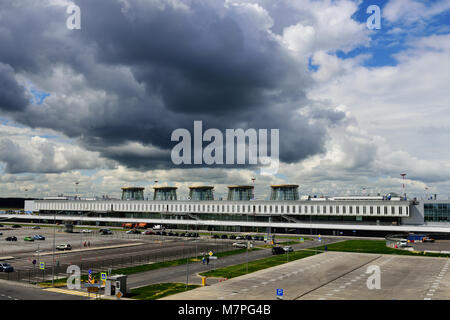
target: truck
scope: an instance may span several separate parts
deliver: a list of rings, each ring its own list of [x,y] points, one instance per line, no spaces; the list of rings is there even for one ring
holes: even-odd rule
[[[164,230],[165,228],[161,225],[154,225],[152,229],[155,230]]]
[[[426,236],[422,234],[409,234],[407,238],[407,240],[408,240],[412,243],[417,242],[421,242],[424,240],[422,239],[426,237]]]

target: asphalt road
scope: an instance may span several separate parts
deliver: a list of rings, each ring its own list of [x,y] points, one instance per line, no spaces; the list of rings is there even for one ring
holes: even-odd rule
[[[190,284],[201,284],[201,277],[197,276],[198,273],[210,270],[243,263],[247,261],[251,261],[269,257],[273,255],[270,249],[262,249],[260,250],[251,251],[247,253],[238,254],[224,257],[216,260],[210,260],[210,265],[203,265],[202,262],[189,263],[189,266],[185,265],[182,265],[160,269],[134,274],[128,276],[128,288],[134,288],[151,284],[169,282],[175,282],[186,283],[187,278]],[[293,245],[294,250],[304,249],[326,244],[342,241],[341,239],[332,238],[334,239],[324,238],[320,243],[316,241],[309,241],[299,244]],[[208,279],[209,284],[218,282],[220,279]],[[190,275],[187,277],[187,273]]]
[[[87,300],[87,298],[79,296],[50,292],[43,291],[42,289],[31,286],[18,283],[0,280],[0,300],[60,300]]]

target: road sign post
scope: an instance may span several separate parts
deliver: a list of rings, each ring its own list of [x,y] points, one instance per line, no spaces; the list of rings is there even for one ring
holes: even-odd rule
[[[283,298],[283,289],[276,289],[276,291],[277,299],[278,299],[282,300]]]

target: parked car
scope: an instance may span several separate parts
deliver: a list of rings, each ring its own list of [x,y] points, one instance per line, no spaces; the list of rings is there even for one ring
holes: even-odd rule
[[[14,268],[9,264],[5,262],[0,262],[0,272],[13,272],[14,270]]]
[[[143,233],[145,235],[152,235],[156,234],[152,231],[148,230]]]
[[[290,246],[284,246],[283,249],[285,252],[293,252],[294,251],[292,247]]]
[[[26,236],[25,238],[24,236],[24,241],[35,241],[33,240],[35,239],[30,236]]]
[[[274,255],[281,254],[285,253],[284,249],[281,247],[280,247],[276,246],[278,247],[273,247],[272,250],[272,254]]]
[[[220,238],[223,239],[228,239],[228,236],[224,234],[223,236],[222,234]]]
[[[252,240],[252,236],[250,235],[246,235],[245,238],[247,240]]]
[[[108,229],[102,229],[104,230],[100,233],[103,235],[111,235],[112,233],[112,231]]]
[[[136,229],[132,229],[128,231],[127,230],[126,234],[141,234],[141,232]]]
[[[84,229],[80,231],[83,233],[90,233],[93,231],[89,229]]]
[[[434,242],[435,240],[435,239],[427,237],[425,237],[421,240],[424,242]]]
[[[34,238],[34,240],[45,240],[45,237],[41,235],[36,235],[32,238]]]
[[[21,226],[19,225],[13,225],[12,228],[21,228]]]
[[[166,236],[168,234],[164,231],[162,231],[161,234],[162,236]]]
[[[236,239],[236,236],[232,235],[231,236],[230,234],[229,239]]]
[[[180,233],[175,232],[174,235],[175,236],[177,236],[178,238],[179,234]]]
[[[400,245],[398,246],[403,247],[408,247],[410,246],[407,239],[401,239],[400,241]]]
[[[10,236],[5,239],[7,241],[17,241],[17,237],[14,236]]]
[[[247,243],[243,242],[236,242],[232,244],[234,247],[241,248],[247,248]]]
[[[216,239],[220,237],[219,236],[215,234],[211,236],[213,237],[212,238]]]
[[[194,233],[194,237],[199,237],[199,233]]]
[[[40,229],[40,227],[38,226],[33,226],[32,229]]]
[[[244,237],[240,236],[236,236],[236,238],[234,239],[239,240],[244,240]]]
[[[57,248],[55,249],[60,250],[71,250],[72,248],[70,244],[61,244],[55,247]]]

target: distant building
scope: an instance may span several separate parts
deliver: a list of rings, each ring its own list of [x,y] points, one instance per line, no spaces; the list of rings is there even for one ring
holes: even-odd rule
[[[154,191],[154,195],[153,200],[171,201],[176,200],[177,200],[177,192],[176,194],[177,187],[173,187],[164,186],[160,187],[153,187]]]
[[[227,200],[230,201],[248,201],[253,199],[254,197],[254,188],[253,186],[243,185],[237,185],[235,186],[228,186],[228,195]]]
[[[122,187],[122,200],[144,200],[144,188],[142,187]]]
[[[291,200],[299,200],[298,185],[293,185],[285,184],[283,185],[272,185],[271,188],[271,193],[270,200],[276,200],[280,201]]]
[[[209,201],[214,200],[214,196],[213,193],[214,186],[192,186],[190,187],[189,188],[189,199],[193,201]]]

